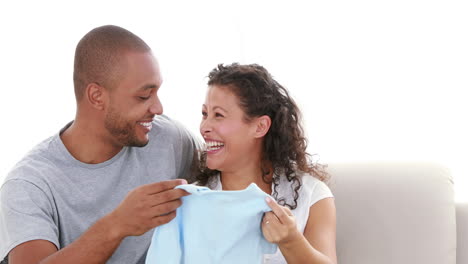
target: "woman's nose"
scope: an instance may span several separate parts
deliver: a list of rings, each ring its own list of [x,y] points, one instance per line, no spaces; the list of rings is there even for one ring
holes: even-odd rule
[[[207,117],[206,119],[202,119],[200,126],[200,132],[202,136],[206,136],[204,135],[212,131],[212,129],[210,121]]]

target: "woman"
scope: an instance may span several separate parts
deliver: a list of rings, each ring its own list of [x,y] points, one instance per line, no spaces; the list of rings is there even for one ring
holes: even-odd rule
[[[320,166],[311,164],[306,148],[307,144],[300,121],[300,111],[286,89],[273,79],[266,69],[258,65],[240,65],[235,63],[227,66],[220,65],[210,72],[206,98],[202,108],[202,119],[200,131],[206,143],[206,153],[202,156],[199,173],[197,180],[199,185],[207,185],[213,189],[232,190],[245,189],[251,182],[255,183],[265,192],[272,195],[277,201],[266,201],[273,211],[264,215],[261,228],[264,235],[267,240],[278,245],[279,250],[275,255],[265,255],[265,263],[336,263],[336,221],[334,199],[328,187],[322,182],[327,176]]]

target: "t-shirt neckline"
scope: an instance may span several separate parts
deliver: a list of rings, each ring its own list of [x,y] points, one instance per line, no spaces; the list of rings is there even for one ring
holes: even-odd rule
[[[93,164],[85,163],[81,161],[76,159],[68,150],[64,144],[60,136],[73,122],[74,121],[70,121],[67,125],[62,128],[54,137],[53,143],[54,143],[59,150],[63,155],[65,161],[77,166],[89,169],[96,169],[100,168],[105,167],[113,163],[121,157],[127,151],[128,147],[124,146],[118,153],[108,160],[105,161],[97,164]]]

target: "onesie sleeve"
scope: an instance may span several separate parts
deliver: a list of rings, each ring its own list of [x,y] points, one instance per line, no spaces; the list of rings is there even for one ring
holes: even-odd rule
[[[261,227],[258,228],[260,228],[261,242],[260,240],[262,250],[262,254],[272,254],[276,253],[278,249],[277,245],[266,240],[262,232],[261,231]],[[265,200],[266,197],[270,197],[271,199],[275,199],[272,197],[264,193],[260,190],[257,190],[261,193],[260,197],[259,202],[261,205],[263,213],[264,212],[269,212],[273,210],[267,205],[267,204]],[[260,226],[261,224],[261,218],[260,220]]]
[[[263,254],[272,254],[276,253],[277,249],[277,245],[273,243],[268,242],[264,237],[262,240],[262,244]]]
[[[33,240],[46,240],[51,242],[58,248],[60,248],[58,237],[59,237],[58,227],[54,219],[54,207],[50,200],[44,191],[32,183],[23,180],[13,179],[4,183],[0,190],[0,260],[6,257],[11,250],[22,243]]]
[[[180,236],[177,217],[168,223],[160,226],[156,228],[154,233],[152,239],[146,258],[145,264],[155,264],[163,262],[166,264],[178,264],[182,263],[182,256]]]

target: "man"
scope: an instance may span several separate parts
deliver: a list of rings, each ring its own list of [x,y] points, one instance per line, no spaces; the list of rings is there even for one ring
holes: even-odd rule
[[[147,44],[133,33],[116,26],[104,26],[92,30],[81,39],[76,48],[74,68],[74,85],[77,104],[76,118],[58,133],[37,146],[13,168],[0,190],[0,257],[11,264],[38,263],[144,263],[147,249],[150,243],[153,228],[169,222],[175,217],[175,211],[181,204],[180,198],[188,193],[173,187],[186,182],[178,178],[187,177],[195,148],[194,141],[188,132],[170,119],[162,115],[163,109],[157,94],[162,82],[158,63]]]

